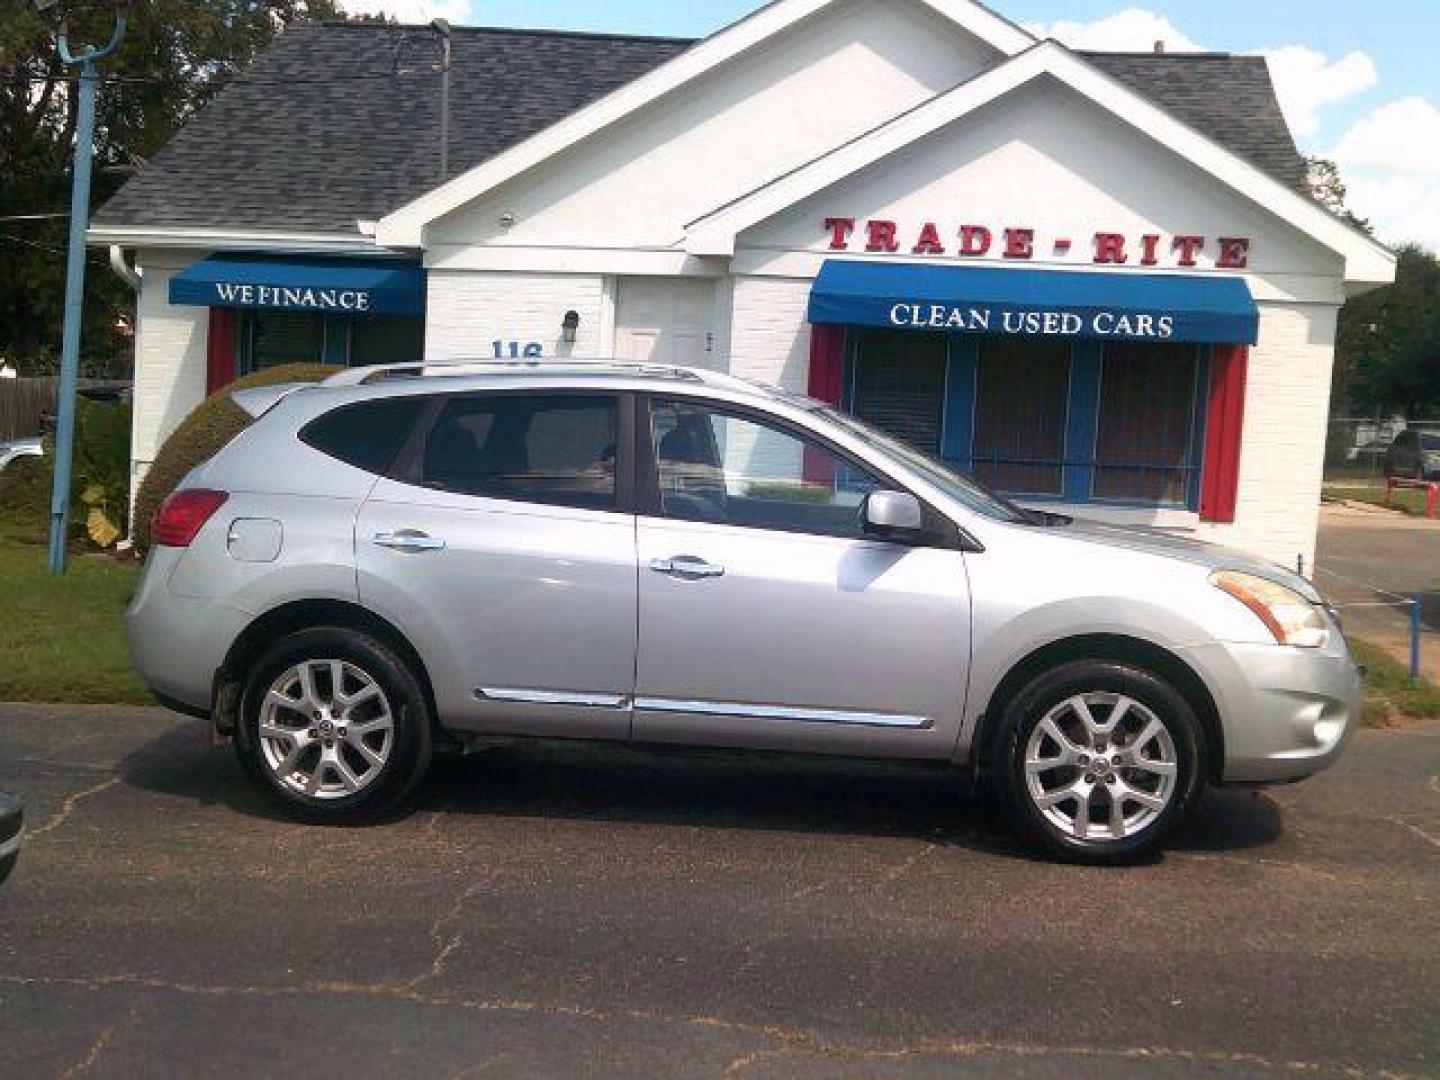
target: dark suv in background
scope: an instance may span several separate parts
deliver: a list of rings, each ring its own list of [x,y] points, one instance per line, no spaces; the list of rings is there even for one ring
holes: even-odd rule
[[[1385,477],[1420,480],[1440,480],[1440,433],[1423,433],[1413,429],[1408,429],[1397,436],[1386,455],[1385,466]]]

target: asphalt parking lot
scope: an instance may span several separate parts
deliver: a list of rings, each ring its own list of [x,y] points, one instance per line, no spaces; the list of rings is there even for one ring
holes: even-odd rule
[[[0,786],[28,799],[32,834],[15,875],[0,891],[0,1074],[17,1077],[207,1075],[834,1077],[954,1075],[1440,1075],[1440,729],[1363,733],[1339,769],[1305,785],[1264,794],[1220,792],[1163,862],[1118,872],[1032,861],[984,808],[967,805],[946,775],[851,763],[642,755],[622,750],[537,746],[439,763],[411,816],[371,829],[308,829],[275,819],[244,782],[228,750],[208,748],[199,725],[158,710],[0,706]]]

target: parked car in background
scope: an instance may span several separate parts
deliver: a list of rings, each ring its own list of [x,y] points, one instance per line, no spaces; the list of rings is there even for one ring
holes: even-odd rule
[[[23,810],[20,800],[15,796],[0,792],[0,885],[8,878],[17,860],[23,839]]]
[[[15,461],[25,457],[42,457],[44,453],[42,440],[40,436],[12,440],[0,441],[0,473]]]
[[[157,513],[149,558],[127,618],[136,668],[164,702],[211,719],[262,788],[300,817],[323,821],[376,815],[400,802],[422,777],[436,743],[464,747],[527,736],[801,752],[946,763],[986,775],[1001,791],[1017,825],[1052,854],[1118,863],[1156,851],[1209,783],[1259,785],[1297,781],[1334,763],[1359,717],[1360,679],[1336,620],[1309,582],[1267,561],[1185,540],[1024,510],[888,434],[813,400],[709,372],[635,365],[559,363],[350,370],[317,386],[238,391],[233,398],[258,420],[185,480]]]
[[[1440,433],[1422,432],[1412,428],[1401,432],[1395,439],[1386,455],[1385,472],[1386,477],[1419,480],[1440,480]]]

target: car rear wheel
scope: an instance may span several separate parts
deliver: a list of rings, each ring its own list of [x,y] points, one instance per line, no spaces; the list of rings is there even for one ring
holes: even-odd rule
[[[1111,662],[1082,662],[1065,665],[1034,680],[1015,697],[1006,711],[996,771],[1013,821],[1046,852],[1066,859],[1105,864],[1133,862],[1154,856],[1197,798],[1203,773],[1197,721],[1186,700],[1163,679],[1132,666]]]
[[[249,773],[292,815],[315,822],[338,822],[370,819],[392,810],[403,801],[424,775],[432,754],[431,719],[424,691],[406,662],[380,640],[349,629],[328,627],[295,632],[276,643],[255,665],[245,685],[236,742],[237,753]]]

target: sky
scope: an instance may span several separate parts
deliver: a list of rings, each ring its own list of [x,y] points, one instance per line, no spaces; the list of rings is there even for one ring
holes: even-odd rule
[[[1336,160],[1348,185],[1351,209],[1373,222],[1381,239],[1389,243],[1418,242],[1440,251],[1440,67],[1433,54],[1440,41],[1440,0],[1375,0],[1359,6],[1352,0],[1149,0],[1135,5],[1108,0],[991,0],[990,7],[1032,31],[1080,48],[1148,51],[1162,38],[1172,51],[1197,49],[1266,54],[1288,121],[1303,152]],[[756,0],[340,0],[349,11],[384,12],[407,22],[423,22],[440,15],[458,24],[575,29],[689,37],[709,34],[760,6]]]

